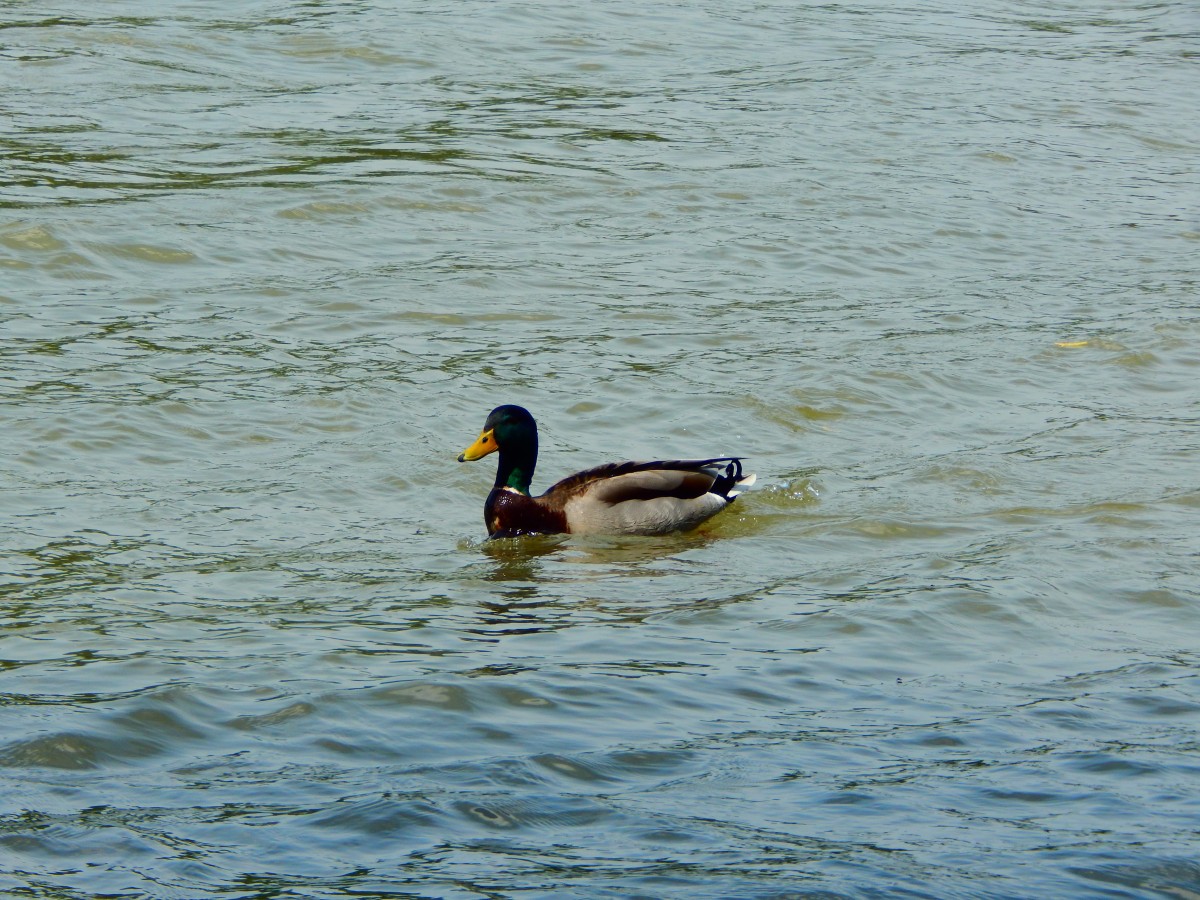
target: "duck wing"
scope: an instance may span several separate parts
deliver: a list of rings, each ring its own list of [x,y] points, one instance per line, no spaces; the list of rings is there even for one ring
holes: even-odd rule
[[[563,510],[571,533],[660,534],[693,528],[723,509],[738,495],[740,489],[753,483],[754,475],[743,475],[740,458],[727,457],[698,460],[667,460],[615,463],[586,470],[562,480],[550,488],[538,501]]]

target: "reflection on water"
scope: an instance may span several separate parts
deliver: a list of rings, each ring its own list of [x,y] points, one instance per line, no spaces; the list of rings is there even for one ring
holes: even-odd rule
[[[893,9],[695,4],[666,10],[625,3],[512,11],[491,5],[271,3],[229,10],[12,7],[0,14],[15,90],[7,92],[0,191],[0,535],[0,893],[16,896],[917,896],[1200,895],[1191,782],[1200,709],[1197,681],[1195,291],[1193,10],[1186,4]],[[608,460],[732,454],[750,457],[760,485],[697,533],[664,537],[485,540],[480,513],[491,475],[454,462],[464,435],[502,401],[530,406],[543,426],[541,481]]]

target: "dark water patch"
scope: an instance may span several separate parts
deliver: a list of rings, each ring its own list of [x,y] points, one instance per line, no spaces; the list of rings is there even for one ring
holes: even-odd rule
[[[1092,888],[1113,892],[1118,896],[1124,896],[1127,890],[1142,896],[1158,897],[1167,900],[1179,900],[1191,897],[1200,883],[1200,874],[1195,863],[1185,858],[1173,858],[1169,856],[1158,860],[1130,865],[1116,864],[1099,860],[1090,865],[1076,867],[1072,870],[1080,879],[1083,884],[1090,884]]]
[[[444,824],[444,816],[435,804],[420,796],[409,796],[385,795],[361,800],[342,799],[321,812],[314,814],[309,820],[310,826],[376,835],[399,835],[416,829],[428,830]]]
[[[1114,752],[1091,752],[1078,754],[1068,762],[1068,767],[1089,774],[1126,778],[1161,774],[1161,769],[1157,766],[1142,760],[1127,758],[1123,748],[1114,748]]]
[[[454,808],[465,820],[488,829],[510,830],[580,828],[602,825],[612,814],[603,804],[583,798],[553,795],[540,799],[530,797],[517,802],[506,796],[481,797],[456,803]]]
[[[13,768],[45,768],[71,770],[87,770],[122,764],[131,765],[140,759],[157,755],[163,751],[163,742],[145,738],[114,737],[74,733],[61,733],[14,741],[0,748],[0,764]]]

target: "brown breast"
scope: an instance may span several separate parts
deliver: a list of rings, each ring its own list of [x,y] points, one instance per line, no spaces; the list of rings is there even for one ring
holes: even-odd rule
[[[510,490],[494,489],[489,496],[485,508],[485,522],[490,535],[494,537],[527,534],[555,534],[568,532],[565,514],[561,508],[553,508],[540,504],[537,499]]]

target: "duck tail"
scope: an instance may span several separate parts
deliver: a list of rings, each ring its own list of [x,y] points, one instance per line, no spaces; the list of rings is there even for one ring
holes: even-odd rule
[[[731,502],[744,490],[755,483],[757,477],[754,473],[744,474],[741,463],[741,458],[727,458],[728,465],[724,467],[724,471],[717,476],[713,486],[711,492],[724,497]]]

